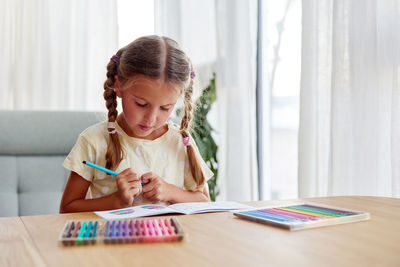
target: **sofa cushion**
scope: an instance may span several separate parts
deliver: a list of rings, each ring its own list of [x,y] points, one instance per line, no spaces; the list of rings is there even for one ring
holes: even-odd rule
[[[0,216],[18,216],[18,184],[17,163],[16,157],[12,156],[4,156],[0,155],[0,171],[1,169],[0,176]]]
[[[80,132],[95,123],[105,120],[106,118],[104,113],[86,112],[50,111],[0,111],[0,122],[2,126],[2,133],[0,136],[0,154],[17,155],[63,155],[69,152],[76,140]]]
[[[80,133],[88,127],[105,119],[105,114],[94,112],[44,111],[0,111],[0,123],[4,126],[0,138],[0,216],[14,216],[44,214],[58,213],[62,193],[70,171],[63,168],[62,163],[75,143]]]

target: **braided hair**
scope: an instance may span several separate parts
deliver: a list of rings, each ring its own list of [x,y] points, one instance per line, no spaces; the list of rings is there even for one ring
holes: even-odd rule
[[[183,138],[189,137],[189,131],[191,122],[193,117],[193,113],[194,105],[192,100],[193,90],[193,78],[194,78],[193,74],[194,72],[191,64],[190,80],[189,84],[187,88],[185,88],[184,95],[184,112],[183,116],[181,120],[180,128],[180,132]],[[195,151],[192,145],[188,145],[187,148],[187,152],[189,163],[190,169],[193,177],[197,185],[203,185],[205,182],[205,178],[201,168],[200,169],[200,164],[199,160],[196,155]]]
[[[119,60],[115,60],[111,59],[107,66],[107,72],[106,74],[107,78],[103,85],[104,89],[103,96],[106,102],[106,106],[108,110],[108,123],[115,123],[118,113],[117,108],[117,104],[116,93],[114,89],[115,77],[118,73]],[[123,158],[125,153],[120,143],[118,136],[112,127],[108,128],[109,134],[109,141],[106,154],[106,168],[115,170]],[[113,57],[114,59],[122,54],[123,48],[117,52],[116,57]]]

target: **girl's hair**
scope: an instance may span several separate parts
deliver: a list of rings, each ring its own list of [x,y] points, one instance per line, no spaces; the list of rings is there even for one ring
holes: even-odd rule
[[[193,89],[193,81],[191,74],[193,67],[190,60],[180,48],[177,42],[167,37],[152,35],[139,38],[119,50],[116,54],[109,62],[107,66],[107,78],[104,84],[104,97],[108,111],[108,121],[115,123],[118,116],[116,94],[114,90],[115,75],[117,75],[122,85],[135,75],[140,74],[156,79],[163,79],[167,82],[184,85],[184,114],[181,121],[180,132],[183,138],[188,137],[190,124],[193,116],[193,103],[192,99]],[[106,154],[106,168],[114,170],[118,167],[125,154],[120,142],[117,134],[109,128],[109,142]],[[203,185],[205,182],[205,178],[200,166],[200,162],[195,153],[193,146],[187,146],[187,153],[192,175],[197,185]]]

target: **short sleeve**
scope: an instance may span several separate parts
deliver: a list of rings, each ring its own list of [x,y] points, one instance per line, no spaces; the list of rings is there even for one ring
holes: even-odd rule
[[[185,170],[184,177],[185,175],[184,182],[184,187],[186,190],[201,191],[202,191],[204,187],[204,183],[203,185],[197,185],[192,175],[187,155],[186,154]],[[200,163],[202,171],[204,175],[206,182],[214,176],[214,174],[207,165],[205,161],[203,159],[200,154],[197,146],[194,141],[192,137],[191,136],[192,144],[193,149],[194,147],[195,154]]]
[[[76,143],[63,163],[63,167],[77,173],[82,177],[92,183],[95,174],[94,169],[82,163],[84,161],[95,162],[95,158],[96,152],[93,146],[87,140],[84,136],[80,135]]]

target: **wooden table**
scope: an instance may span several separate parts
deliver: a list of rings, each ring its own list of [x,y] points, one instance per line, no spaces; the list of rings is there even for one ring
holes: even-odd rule
[[[84,213],[31,216],[0,218],[0,266],[168,266],[299,266],[400,266],[400,199],[375,197],[327,197],[306,199],[311,202],[370,212],[372,218],[368,221],[290,232],[279,228],[268,226],[237,218],[228,212],[211,213],[192,215],[176,215],[186,233],[184,242],[167,243],[105,244],[99,243],[94,245],[65,247],[58,243],[59,234],[67,220],[88,219],[98,218],[92,213]],[[293,204],[303,201],[298,199],[245,203],[257,207],[279,204]]]

